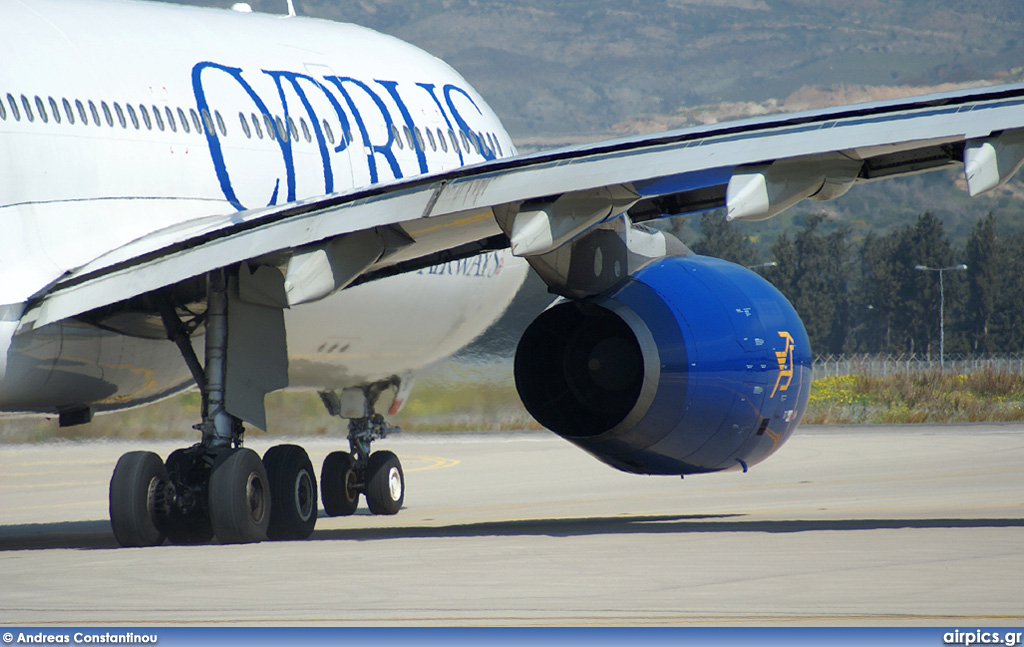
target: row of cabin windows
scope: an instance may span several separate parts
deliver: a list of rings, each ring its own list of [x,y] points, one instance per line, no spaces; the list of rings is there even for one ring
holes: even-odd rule
[[[178,108],[138,105],[101,102],[75,100],[74,105],[65,97],[60,104],[51,96],[46,102],[39,96],[34,96],[34,102],[23,94],[18,98],[8,92],[5,103],[0,97],[0,121],[7,121],[8,114],[16,121],[21,121],[22,117],[33,123],[37,117],[45,124],[52,118],[58,125],[65,118],[70,125],[79,124],[90,125],[102,126],[103,120],[111,128],[116,121],[126,130],[129,123],[138,131],[144,125],[147,130],[157,129],[164,132],[167,128],[176,133],[179,127],[187,134],[194,130],[198,134],[214,131],[214,120],[221,136],[227,137],[226,125],[219,111],[213,110],[213,117],[205,108],[200,112]],[[426,128],[426,139],[432,151],[448,152],[450,140],[452,149],[459,154],[463,150],[483,154],[485,147],[502,155],[500,143],[493,134],[459,131],[460,140],[451,128],[446,133],[440,128],[436,128],[436,138],[433,130]],[[264,139],[264,129],[269,140],[299,141],[299,130],[291,116],[285,120],[262,113],[262,119],[252,112],[248,118],[241,111],[238,118],[245,137]],[[392,123],[392,136],[399,149],[427,150],[419,126],[412,129],[403,125],[403,133]],[[321,125],[324,136],[331,145],[335,145],[335,136],[326,118]],[[304,117],[299,122],[303,139],[311,143],[313,135]],[[344,133],[345,141],[352,141],[351,132],[346,129]]]
[[[284,141],[300,140],[299,129],[305,142],[311,142],[313,138],[312,132],[304,117],[300,117],[298,129],[293,118],[272,117],[267,114],[258,115],[252,112],[247,117],[243,112],[239,112],[238,119],[243,132],[248,138],[264,139],[264,130],[271,141],[280,138]],[[502,150],[497,137],[490,133],[485,134],[460,131],[461,143],[452,129],[447,130],[447,140],[442,128],[436,128],[436,139],[433,131],[428,128],[424,130],[431,150],[436,152],[440,148],[444,153],[449,150],[447,141],[451,141],[452,150],[459,152],[464,149],[468,152],[472,148],[477,153],[482,154],[482,148],[486,147],[502,156]],[[399,149],[405,149],[406,142],[410,149],[426,150],[422,133],[418,126],[413,131],[407,126],[403,126],[404,138],[396,125],[392,124],[392,136]],[[335,144],[335,136],[329,123],[324,119],[321,124],[323,136],[331,146]],[[352,142],[352,133],[346,129],[343,133],[344,141]]]
[[[463,150],[469,152],[471,148],[475,153],[483,154],[486,149],[497,153],[497,156],[502,156],[503,152],[497,137],[490,133],[476,133],[471,131],[467,133],[464,129],[459,131],[460,138],[456,138],[456,132],[448,128],[447,135],[447,141],[444,131],[440,128],[436,128],[436,138],[432,129],[425,127],[426,139],[432,151],[437,151],[439,146],[443,153],[449,150],[448,143],[450,139],[452,150],[459,153]],[[392,136],[399,149],[403,149],[407,143],[409,149],[425,151],[424,137],[419,127],[411,129],[407,126],[403,126],[401,133],[396,125],[392,124]],[[403,133],[405,142],[403,144]]]
[[[0,96],[0,121],[6,121],[9,114],[12,119],[20,122],[23,117],[30,123],[38,119],[47,124],[51,119],[58,124],[65,120],[71,125],[79,124],[102,126],[104,121],[109,127],[114,127],[115,121],[125,130],[130,125],[138,131],[144,126],[148,130],[153,130],[154,126],[161,131],[178,132],[179,128],[186,134],[193,132],[201,134],[214,131],[214,121],[222,136],[227,136],[226,126],[219,112],[214,110],[213,116],[205,109],[200,113],[193,109],[188,111],[178,108],[138,105],[102,102],[75,100],[74,105],[65,97],[60,104],[51,96],[47,101],[36,95],[33,102],[25,95],[20,95],[20,100],[10,93],[6,95],[6,104]]]

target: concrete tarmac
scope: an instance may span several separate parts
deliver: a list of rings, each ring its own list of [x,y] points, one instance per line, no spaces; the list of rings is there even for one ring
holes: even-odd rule
[[[349,518],[320,518],[311,540],[236,546],[207,545],[117,549],[107,519],[107,486],[116,459],[127,450],[150,449],[164,457],[179,444],[134,442],[0,446],[0,624],[603,625],[870,624],[974,626],[1024,625],[1024,425],[802,428],[778,454],[748,472],[678,478],[633,476],[616,472],[551,434],[401,435],[376,444],[400,454],[408,477],[405,507],[396,517],[371,517],[364,508]],[[302,439],[317,469],[326,453],[343,447],[344,439]],[[278,439],[254,432],[248,445],[260,452]]]

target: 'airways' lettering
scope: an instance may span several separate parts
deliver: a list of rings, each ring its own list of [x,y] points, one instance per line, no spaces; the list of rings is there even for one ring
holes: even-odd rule
[[[493,278],[499,274],[505,261],[499,252],[489,252],[468,258],[461,259],[419,270],[418,274],[425,275],[437,275],[460,276],[475,278]]]

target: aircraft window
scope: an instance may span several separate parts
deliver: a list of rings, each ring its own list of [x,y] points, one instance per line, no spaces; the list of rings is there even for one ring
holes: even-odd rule
[[[180,107],[176,109],[179,121],[183,130],[188,135],[191,131],[189,123],[188,118],[184,111]]]
[[[440,145],[443,152],[448,152],[448,146],[443,132],[439,127],[437,130],[437,137]]]
[[[432,131],[428,127],[426,131],[427,138],[429,142],[432,151],[437,151],[437,144]]]
[[[334,146],[335,140],[334,135],[332,130],[325,118],[322,123],[323,129],[330,144]]]
[[[59,107],[55,100],[51,97],[49,97],[48,100],[54,120],[57,124],[61,123],[61,115]]]
[[[347,128],[345,128],[343,135],[344,133],[345,142],[351,143],[353,140],[352,131]]]
[[[251,119],[253,127],[259,139],[263,139],[264,137],[259,121],[256,115],[251,113]]]
[[[461,152],[458,141],[452,129],[448,129],[448,135],[452,145],[453,150],[457,152]]]
[[[16,101],[12,94],[8,93],[7,96],[8,101],[11,111],[12,115],[16,121],[20,121],[21,118],[18,106]]]
[[[136,112],[131,104],[126,104],[126,109],[133,126],[136,130],[140,130],[140,123]]]
[[[500,141],[497,136],[496,135],[494,139],[498,152],[499,156],[503,156],[503,151],[501,146]]]
[[[4,120],[5,121],[7,117],[6,109],[4,105],[2,100],[0,100],[0,120]]]
[[[92,100],[89,100],[88,103],[93,122],[97,127],[101,127],[99,112],[95,104]]]
[[[35,103],[40,117],[43,123],[48,123],[48,118],[44,103],[39,96],[35,96]]]
[[[460,130],[459,134],[460,134],[462,142],[463,149],[468,153],[471,149],[470,141],[465,130]]]
[[[409,126],[404,126],[403,129],[404,135],[410,149],[414,149],[414,144],[413,140],[412,135],[408,127]]]
[[[401,134],[400,134],[396,125],[391,124],[392,137],[397,144],[399,149],[404,149],[404,145],[403,143]]]
[[[155,122],[157,127],[160,131],[164,131],[165,127],[163,119],[159,107],[153,106],[152,112],[153,118]]]
[[[144,105],[140,104],[139,109],[143,122],[148,130],[152,130],[152,124],[150,116],[147,107]]]
[[[219,111],[215,110],[214,113],[218,126],[222,136],[226,137],[227,135],[226,125]]]
[[[276,117],[276,124],[278,137],[284,142],[288,142],[290,136],[288,130],[285,126],[280,116]]]
[[[243,132],[248,139],[252,139],[252,133],[251,129],[248,124],[246,117],[243,112],[239,112],[239,119]]]
[[[287,118],[288,128],[290,133],[293,140],[298,141],[299,137],[293,118],[289,117]]]
[[[29,101],[25,95],[21,95],[22,105],[27,118],[29,122],[34,122],[35,119],[33,114],[31,105]]]
[[[425,146],[421,132],[419,128],[415,127],[413,130],[414,138],[415,138],[416,148],[420,150],[425,150]]]
[[[113,116],[111,111],[108,105],[105,101],[101,101],[101,105],[104,115],[106,121],[109,127],[113,127]]]
[[[305,122],[304,118],[300,118],[300,126],[302,130],[303,136],[307,142],[311,142],[312,139],[311,134],[306,122]]]
[[[212,119],[207,109],[204,108],[201,113],[202,120],[207,134],[213,134],[215,133]]]
[[[69,101],[65,98],[63,98],[62,101],[65,113],[69,124],[74,125],[75,123],[74,111]]]
[[[88,119],[86,111],[84,106],[81,100],[76,99],[75,104],[78,114],[83,125],[88,125]]]
[[[114,111],[122,128],[125,129],[127,128],[127,121],[121,106],[118,102],[114,102]]]
[[[169,127],[172,132],[177,132],[177,128],[175,120],[174,115],[170,107],[165,107],[166,120]]]
[[[263,120],[266,127],[267,134],[271,141],[276,141],[276,137],[275,126],[272,118],[269,115],[265,114],[263,116]]]

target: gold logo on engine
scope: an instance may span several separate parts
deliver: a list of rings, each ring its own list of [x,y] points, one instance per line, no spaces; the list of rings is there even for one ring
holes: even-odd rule
[[[778,335],[783,338],[784,342],[783,350],[775,352],[779,368],[779,374],[770,397],[774,397],[777,391],[787,391],[791,383],[794,371],[793,358],[793,353],[795,344],[791,335],[787,332],[779,330]]]

